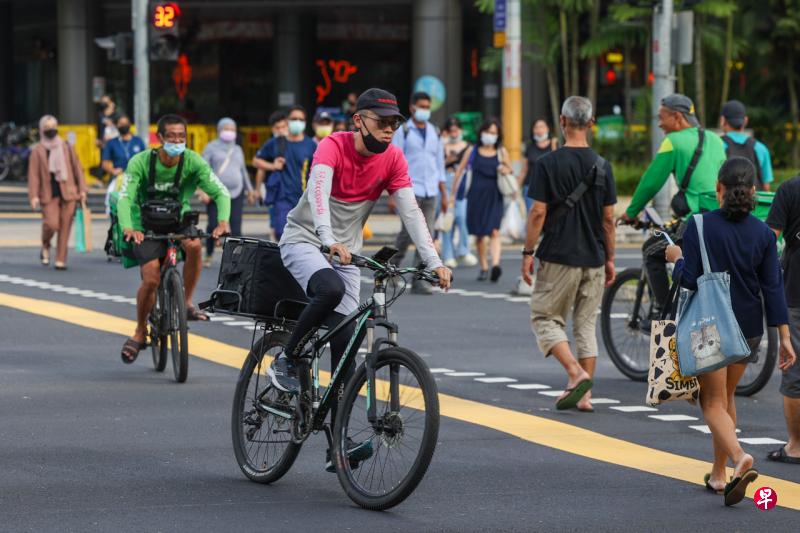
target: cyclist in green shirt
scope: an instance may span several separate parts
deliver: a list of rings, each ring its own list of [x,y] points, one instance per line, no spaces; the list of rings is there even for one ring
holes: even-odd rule
[[[700,125],[695,115],[693,102],[688,97],[676,93],[663,99],[659,111],[659,127],[667,134],[656,155],[647,169],[636,189],[629,207],[620,219],[621,223],[631,223],[648,203],[662,188],[673,173],[678,184],[682,183],[684,176],[698,146]],[[719,170],[726,159],[724,143],[717,135],[705,130],[702,151],[687,187],[685,195],[690,212],[687,216],[703,211],[717,209],[716,186]],[[664,253],[667,242],[659,238],[653,238],[646,241],[643,248],[644,261],[655,300],[654,313],[659,313],[666,303],[669,291],[669,284]],[[685,224],[681,224],[677,232],[678,238],[682,235]]]
[[[155,303],[157,289],[160,282],[160,262],[166,254],[167,245],[164,241],[145,240],[145,228],[141,218],[141,204],[148,200],[151,157],[155,157],[154,199],[175,199],[181,202],[181,216],[190,210],[189,200],[198,188],[210,196],[217,205],[219,222],[211,235],[216,238],[229,232],[230,198],[229,192],[200,155],[186,148],[187,126],[185,119],[175,115],[165,115],[158,121],[157,134],[162,145],[158,150],[141,152],[130,159],[124,174],[124,179],[117,206],[118,219],[126,240],[132,243],[132,255],[139,261],[142,282],[137,294],[137,325],[133,336],[125,342],[121,354],[124,362],[131,363],[135,360],[140,350],[146,347],[147,318]],[[192,306],[192,296],[200,276],[202,244],[199,239],[182,240],[185,257],[183,272],[187,313],[189,320],[208,320],[207,316]],[[179,170],[178,198],[174,198],[172,191],[176,174]],[[194,230],[186,227],[182,232]]]

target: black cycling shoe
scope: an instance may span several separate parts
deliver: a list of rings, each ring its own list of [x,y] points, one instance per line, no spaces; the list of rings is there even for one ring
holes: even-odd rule
[[[365,441],[360,443],[356,443],[349,438],[347,438],[347,454],[349,461],[351,470],[357,469],[362,461],[369,459],[374,453],[371,441]],[[325,470],[331,473],[335,473],[336,469],[332,460],[330,448],[326,452],[326,465]]]
[[[274,359],[267,372],[273,386],[284,392],[295,393],[299,390],[299,381],[295,361],[289,358],[285,354],[281,354]]]

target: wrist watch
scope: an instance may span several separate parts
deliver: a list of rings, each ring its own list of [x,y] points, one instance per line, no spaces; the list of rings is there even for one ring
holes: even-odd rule
[[[524,256],[533,256],[535,253],[535,249],[527,249],[523,248],[520,253]]]

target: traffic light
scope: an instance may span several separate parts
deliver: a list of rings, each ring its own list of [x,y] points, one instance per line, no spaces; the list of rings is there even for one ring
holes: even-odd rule
[[[179,28],[180,8],[176,2],[159,2],[151,4],[150,15],[150,22],[149,55],[151,61],[176,61],[179,55]]]

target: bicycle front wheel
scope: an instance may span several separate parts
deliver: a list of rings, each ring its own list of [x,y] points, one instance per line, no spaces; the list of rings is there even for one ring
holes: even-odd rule
[[[157,372],[163,372],[166,366],[168,355],[168,343],[167,336],[161,333],[164,329],[164,320],[165,294],[163,288],[159,288],[157,296],[156,304],[149,317],[150,325],[150,343],[151,351],[154,367]]]
[[[390,348],[377,353],[375,365],[375,392],[377,420],[372,424],[367,420],[369,388],[365,364],[360,365],[348,384],[338,410],[334,428],[334,458],[339,481],[349,497],[360,506],[372,510],[384,510],[399,504],[413,492],[426,473],[435,450],[439,426],[439,408],[437,387],[428,367],[419,356],[408,350],[400,348]]]
[[[614,283],[605,291],[601,309],[601,330],[604,345],[614,365],[627,377],[635,381],[646,381],[649,369],[649,359],[651,292],[649,286],[639,287],[642,273],[640,268],[629,268],[618,274]]]
[[[173,371],[176,382],[181,383],[186,381],[188,374],[188,340],[187,315],[181,276],[177,270],[171,270],[168,276],[166,289],[168,304],[167,311],[169,318],[169,334]]]
[[[777,328],[770,328],[765,324],[764,334],[758,347],[756,353],[755,361],[748,363],[744,372],[736,388],[735,395],[742,396],[750,396],[755,394],[764,388],[769,381],[775,369],[778,351],[778,347],[779,341]]]

